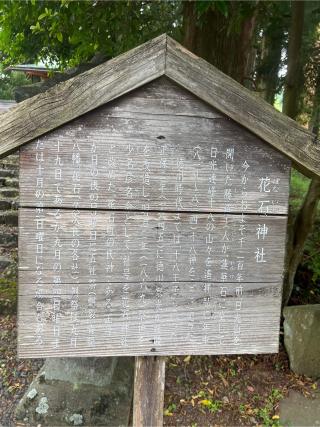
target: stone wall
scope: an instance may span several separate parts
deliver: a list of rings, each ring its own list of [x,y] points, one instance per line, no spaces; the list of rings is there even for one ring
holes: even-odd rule
[[[19,198],[18,177],[18,166],[19,156],[15,154],[0,160],[0,314],[15,314],[17,305],[17,263],[18,241],[18,202]]]
[[[0,159],[0,278],[11,277],[15,282],[17,274],[17,258],[18,236],[18,214],[19,192],[19,154],[17,153]],[[14,101],[0,101],[0,115],[16,104]]]

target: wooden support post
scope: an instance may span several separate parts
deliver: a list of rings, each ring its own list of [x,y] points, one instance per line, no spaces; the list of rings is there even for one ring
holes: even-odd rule
[[[133,413],[133,427],[162,427],[163,423],[164,388],[165,384],[165,357],[153,356],[146,356],[142,357],[136,357],[135,362],[134,392]]]

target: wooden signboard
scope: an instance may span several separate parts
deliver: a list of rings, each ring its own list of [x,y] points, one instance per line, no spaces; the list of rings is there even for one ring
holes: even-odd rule
[[[272,147],[167,78],[162,77],[64,125],[21,148],[20,159],[19,268],[19,334],[18,351],[20,357],[261,353],[277,352],[288,203],[290,161]]]

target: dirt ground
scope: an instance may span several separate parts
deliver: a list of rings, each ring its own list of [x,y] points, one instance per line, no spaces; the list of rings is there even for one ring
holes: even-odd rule
[[[288,359],[282,346],[279,354],[271,355],[247,356],[219,356],[169,357],[167,363],[164,417],[164,425],[169,426],[188,426],[193,427],[216,426],[280,426],[279,415],[279,401],[291,390],[295,390],[307,396],[311,396],[320,385],[307,378],[295,375],[289,370]],[[0,317],[0,426],[7,427],[23,425],[15,422],[13,412],[16,404],[42,365],[42,360],[25,361],[16,359],[16,316],[8,315]]]
[[[169,359],[166,380],[165,407],[165,426],[188,426],[192,427],[217,426],[280,426],[279,413],[279,401],[288,394],[290,390],[295,390],[306,396],[311,396],[320,385],[305,377],[298,376],[290,371],[287,356],[281,345],[279,354],[269,355],[223,356],[215,357],[211,356],[191,357],[174,357]]]
[[[14,421],[13,414],[16,405],[26,389],[33,379],[42,365],[42,361],[37,359],[32,361],[28,360],[18,360],[16,354],[17,344],[16,340],[17,336],[16,321],[16,316],[10,315],[0,316],[0,427],[6,427],[17,426]]]

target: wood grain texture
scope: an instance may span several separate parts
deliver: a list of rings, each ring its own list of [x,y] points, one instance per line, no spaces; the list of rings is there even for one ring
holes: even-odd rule
[[[267,216],[249,215],[244,218],[239,215],[203,214],[184,214],[148,212],[148,216],[141,212],[103,212],[62,210],[57,216],[57,210],[45,209],[41,223],[41,229],[35,230],[37,220],[36,209],[20,209],[19,250],[20,292],[25,294],[27,290],[24,285],[34,282],[38,268],[37,261],[41,256],[41,268],[43,272],[43,283],[51,283],[58,273],[54,267],[57,262],[57,250],[59,250],[59,279],[61,283],[69,283],[74,276],[81,283],[88,283],[93,275],[91,268],[94,268],[94,277],[96,282],[180,281],[235,282],[274,282],[280,280],[282,276],[286,229],[286,218],[281,216]],[[257,251],[263,249],[263,262],[256,262]],[[258,231],[267,230],[267,236],[258,235]]]
[[[105,63],[87,71],[42,93],[20,103],[8,112],[1,116],[0,131],[0,155],[5,156],[22,145],[60,126],[65,123],[114,99],[164,74],[165,62],[166,36],[162,35]]]
[[[201,58],[197,57],[171,38],[167,36],[166,75],[174,81],[189,90],[195,95],[246,128],[267,142],[287,156],[302,173],[311,176],[320,176],[320,143],[316,140],[316,136],[285,115],[279,112],[265,101]]]
[[[125,96],[66,125],[33,143],[21,149],[20,176],[20,206],[34,206],[39,202],[37,189],[38,167],[43,168],[43,206],[59,207],[58,198],[62,207],[110,209],[236,212],[287,214],[288,204],[290,162],[279,153],[242,127],[229,120],[187,91],[172,83],[167,79],[161,78],[138,89]],[[261,181],[267,182],[266,188],[261,188]],[[37,162],[41,154],[43,162]],[[57,198],[57,184],[60,193]],[[57,170],[60,174],[57,180]]]
[[[39,357],[195,354],[212,354],[276,352],[278,348],[281,290],[287,216],[290,165],[283,155],[167,78],[160,78],[56,130],[21,149],[21,206],[19,212],[19,328],[18,346],[20,357]]]
[[[40,285],[35,293],[34,286],[30,285],[30,293],[19,298],[19,318],[18,357],[75,357],[125,355],[241,354],[273,353],[278,351],[278,340],[281,304],[281,283],[252,283],[230,284],[212,283],[207,287],[203,282],[167,283],[163,282],[143,283],[97,283],[94,287],[94,295],[90,284],[81,287],[71,283],[62,287],[60,295],[60,286],[52,284],[50,293],[42,294]],[[64,288],[68,289],[68,293],[64,294]]]
[[[164,399],[165,377],[165,357],[136,357],[135,362],[134,391],[133,416],[133,427],[161,427],[163,424],[163,409]]]

